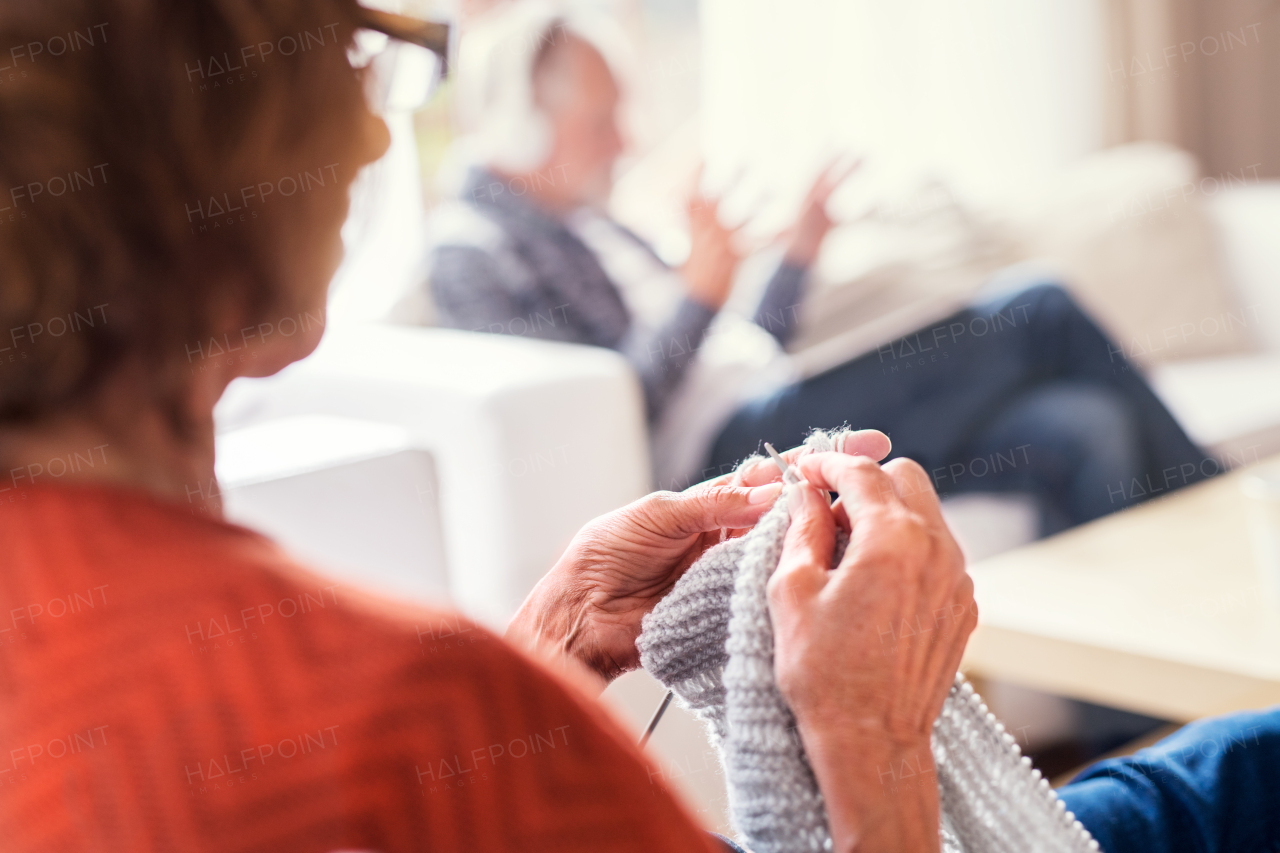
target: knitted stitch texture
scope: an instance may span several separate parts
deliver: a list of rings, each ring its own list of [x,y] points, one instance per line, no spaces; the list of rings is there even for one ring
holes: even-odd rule
[[[777,566],[790,520],[788,505],[795,488],[790,485],[749,534],[709,549],[643,621],[637,644],[643,666],[707,724],[725,770],[732,821],[744,844],[756,853],[816,853],[832,848],[824,803],[797,730],[795,719],[777,687],[773,667],[773,637],[767,603],[766,582]],[[958,675],[934,727],[932,743],[937,779],[911,778],[911,768],[890,769],[888,785],[938,784],[942,809],[941,842],[945,853],[1080,853],[1098,850],[1098,845],[1062,803],[963,677]],[[818,432],[805,443],[813,450],[831,449],[833,436]],[[833,558],[838,561],[845,547],[840,540]]]

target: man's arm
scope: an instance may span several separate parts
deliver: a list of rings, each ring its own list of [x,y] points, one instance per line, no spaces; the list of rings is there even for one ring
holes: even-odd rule
[[[691,249],[689,258],[680,270],[687,291],[672,317],[654,332],[644,332],[634,328],[620,347],[637,372],[644,387],[650,422],[657,420],[692,363],[711,323],[727,298],[739,258],[733,246],[733,231],[719,223],[717,201],[699,197],[691,200],[689,207]]]
[[[673,316],[655,331],[642,330],[635,324],[620,344],[619,350],[628,360],[639,377],[644,390],[650,422],[657,419],[676,390],[693,362],[716,312],[695,300],[687,298],[681,300]]]
[[[857,167],[856,163],[838,169],[836,163],[832,163],[820,173],[808,192],[792,230],[783,261],[769,281],[753,321],[772,334],[784,348],[793,336],[798,325],[798,313],[808,272],[813,265],[825,238],[834,224],[825,208],[832,193]]]
[[[798,325],[799,308],[808,272],[808,265],[786,258],[774,273],[766,287],[762,298],[753,318],[754,322],[768,332],[784,347],[794,335]]]
[[[1280,708],[1199,720],[1134,755],[1097,763],[1058,791],[1060,797],[1106,851],[1140,850],[1144,853],[1188,853],[1198,851],[1273,850],[1280,841]]]
[[[443,324],[454,328],[533,337],[592,345],[602,344],[589,330],[572,323],[572,306],[542,304],[533,272],[513,257],[500,257],[473,246],[445,246],[433,251],[429,275],[433,299]],[[693,299],[683,299],[672,318],[656,330],[644,330],[635,324],[614,348],[627,359],[641,382],[650,419],[656,419],[682,380],[716,312]]]

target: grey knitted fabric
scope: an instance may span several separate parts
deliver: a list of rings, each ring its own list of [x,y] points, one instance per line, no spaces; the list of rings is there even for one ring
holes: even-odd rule
[[[638,642],[642,665],[706,723],[725,769],[732,820],[743,844],[756,853],[817,853],[832,847],[823,800],[800,740],[793,715],[775,684],[772,639],[765,584],[777,565],[790,519],[788,504],[794,489],[789,487],[749,534],[709,549],[644,620]],[[963,678],[958,675],[932,733],[937,779],[913,777],[910,767],[892,769],[885,784],[889,795],[896,785],[938,784],[942,808],[941,843],[946,853],[1096,852],[1098,845],[1072,816]],[[833,437],[818,432],[806,443],[815,450],[830,449]]]

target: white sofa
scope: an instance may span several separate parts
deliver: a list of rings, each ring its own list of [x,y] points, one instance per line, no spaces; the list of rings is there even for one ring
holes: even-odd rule
[[[299,558],[324,569],[340,583],[354,584],[387,597],[425,603],[448,598],[450,591],[438,502],[438,481],[432,454],[418,447],[409,431],[399,426],[341,417],[311,414],[273,419],[220,435],[215,479],[227,519],[256,528],[276,540],[287,543]]]
[[[313,356],[267,379],[235,381],[217,406],[220,463],[244,472],[253,462],[224,458],[255,453],[245,430],[280,419],[319,414],[403,427],[411,445],[432,456],[439,490],[417,497],[437,513],[448,572],[447,587],[454,603],[478,619],[500,627],[585,522],[648,492],[650,476],[639,386],[621,356],[599,349],[438,329],[418,329],[371,324],[332,328]],[[284,543],[312,555],[330,546],[349,555],[369,533],[357,525],[337,526],[318,513],[311,531],[288,525]],[[315,442],[315,423],[294,421],[298,442]],[[281,528],[270,507],[255,508],[265,530]],[[333,494],[311,493],[310,499],[320,503],[346,499],[335,480]],[[400,492],[370,495],[394,506]],[[298,515],[296,509],[281,507],[278,514]],[[252,524],[255,518],[241,514],[237,520]],[[346,451],[333,447],[335,458]]]
[[[1170,362],[1152,371],[1152,382],[1195,439],[1231,458],[1244,459],[1280,453],[1280,181],[1233,189],[1214,198],[1208,206],[1220,246],[1227,279],[1240,310],[1249,317],[1257,350],[1251,354]]]

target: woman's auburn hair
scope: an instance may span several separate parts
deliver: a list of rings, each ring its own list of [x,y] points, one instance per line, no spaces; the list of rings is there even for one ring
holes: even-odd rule
[[[0,424],[35,421],[89,400],[125,361],[154,366],[154,393],[160,401],[205,352],[215,312],[233,304],[253,326],[292,305],[289,271],[316,246],[318,225],[333,219],[360,164],[353,161],[359,138],[364,85],[346,57],[357,22],[356,0],[41,0],[0,6],[0,419]]]

